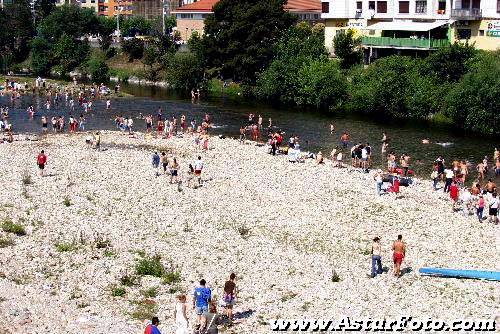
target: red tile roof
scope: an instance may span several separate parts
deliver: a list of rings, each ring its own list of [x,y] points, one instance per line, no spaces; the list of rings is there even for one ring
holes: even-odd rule
[[[288,0],[287,4],[284,5],[284,9],[288,11],[297,12],[305,12],[314,11],[321,12],[321,1],[319,0]]]
[[[199,0],[199,1],[189,4],[180,7],[175,10],[181,12],[183,11],[194,12],[212,12],[212,10],[213,6],[220,0]]]
[[[320,0],[288,0],[288,4],[285,4],[284,9],[289,11],[296,12],[305,12],[314,11],[321,12],[321,4]],[[220,0],[199,0],[199,1],[189,4],[183,6],[176,9],[176,11],[183,12],[181,11],[194,12],[212,12],[213,6]]]

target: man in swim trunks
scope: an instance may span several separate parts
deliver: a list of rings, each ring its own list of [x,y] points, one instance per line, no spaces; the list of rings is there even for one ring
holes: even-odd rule
[[[396,241],[395,240],[392,247],[393,251],[394,270],[394,274],[397,278],[401,276],[401,265],[405,256],[406,247],[404,242],[402,240],[402,235],[398,235],[398,237]]]
[[[44,150],[41,150],[40,154],[37,157],[37,164],[39,168],[39,173],[42,177],[44,173],[44,168],[47,161],[47,157],[44,153]]]

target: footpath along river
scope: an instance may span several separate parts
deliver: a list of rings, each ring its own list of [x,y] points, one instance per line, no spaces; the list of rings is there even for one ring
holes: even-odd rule
[[[103,129],[115,129],[113,118],[117,115],[137,118],[140,113],[155,115],[159,107],[163,108],[165,117],[173,115],[179,118],[183,114],[190,120],[194,118],[199,122],[206,113],[210,114],[215,124],[212,134],[223,134],[229,137],[238,137],[239,127],[247,122],[248,114],[262,115],[267,126],[268,118],[272,118],[273,125],[285,132],[286,139],[293,134],[300,138],[302,148],[314,152],[321,151],[328,156],[331,149],[338,145],[340,135],[345,131],[351,135],[351,143],[368,142],[373,146],[375,165],[380,166],[385,165],[381,156],[381,144],[382,132],[386,131],[390,140],[390,150],[394,150],[397,155],[407,152],[412,158],[412,167],[420,177],[427,178],[430,173],[433,161],[441,154],[448,163],[454,159],[465,160],[471,163],[471,170],[474,176],[477,163],[487,156],[491,167],[494,148],[500,146],[500,139],[458,134],[449,130],[422,124],[405,124],[376,122],[366,118],[350,116],[335,116],[284,108],[278,109],[262,104],[243,102],[237,102],[221,98],[198,101],[194,103],[190,100],[180,98],[161,88],[135,85],[122,85],[122,90],[135,97],[112,100],[112,111],[105,111],[105,101],[96,101],[93,106],[94,111],[86,116],[88,130]],[[63,115],[67,118],[70,112],[65,103],[48,111],[44,109],[45,97],[24,96],[12,106],[8,97],[0,97],[0,105],[8,105],[11,111],[10,118],[16,132],[24,132],[37,133],[41,132],[40,115],[51,116]],[[26,109],[32,103],[38,112],[35,120],[29,120]],[[135,119],[135,130],[145,131],[144,120]],[[334,135],[330,135],[330,123],[334,123],[335,129]],[[424,138],[430,139],[431,144],[421,144]],[[72,114],[79,116],[81,107]]]

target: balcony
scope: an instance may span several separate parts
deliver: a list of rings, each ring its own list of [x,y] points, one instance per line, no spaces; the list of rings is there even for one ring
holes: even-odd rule
[[[378,37],[362,36],[362,45],[367,46],[372,46],[390,48],[413,49],[434,49],[446,46],[450,44],[447,39],[420,39],[402,38],[382,37]]]
[[[482,17],[482,13],[481,9],[477,8],[469,8],[465,9],[452,9],[451,16],[452,18],[466,20],[478,20]]]

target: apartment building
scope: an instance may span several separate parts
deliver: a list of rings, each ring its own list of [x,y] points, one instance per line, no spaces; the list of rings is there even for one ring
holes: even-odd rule
[[[500,0],[322,0],[322,12],[321,16],[325,21],[325,46],[333,53],[333,38],[347,29],[352,28],[362,39],[362,46],[365,52],[365,58],[367,62],[388,54],[417,54],[421,52],[426,53],[456,41],[468,41],[475,44],[479,49],[494,50],[500,47]]]
[[[182,39],[185,41],[189,40],[190,36],[195,32],[202,34],[204,30],[204,21],[207,16],[213,13],[212,8],[219,0],[200,0],[196,1],[190,0],[191,2],[184,5],[176,9],[172,14],[176,15],[177,23],[177,30],[180,34]],[[313,24],[323,22],[321,18],[321,5],[320,0],[288,0],[287,4],[285,4],[284,9],[298,16],[300,21],[304,21]]]

